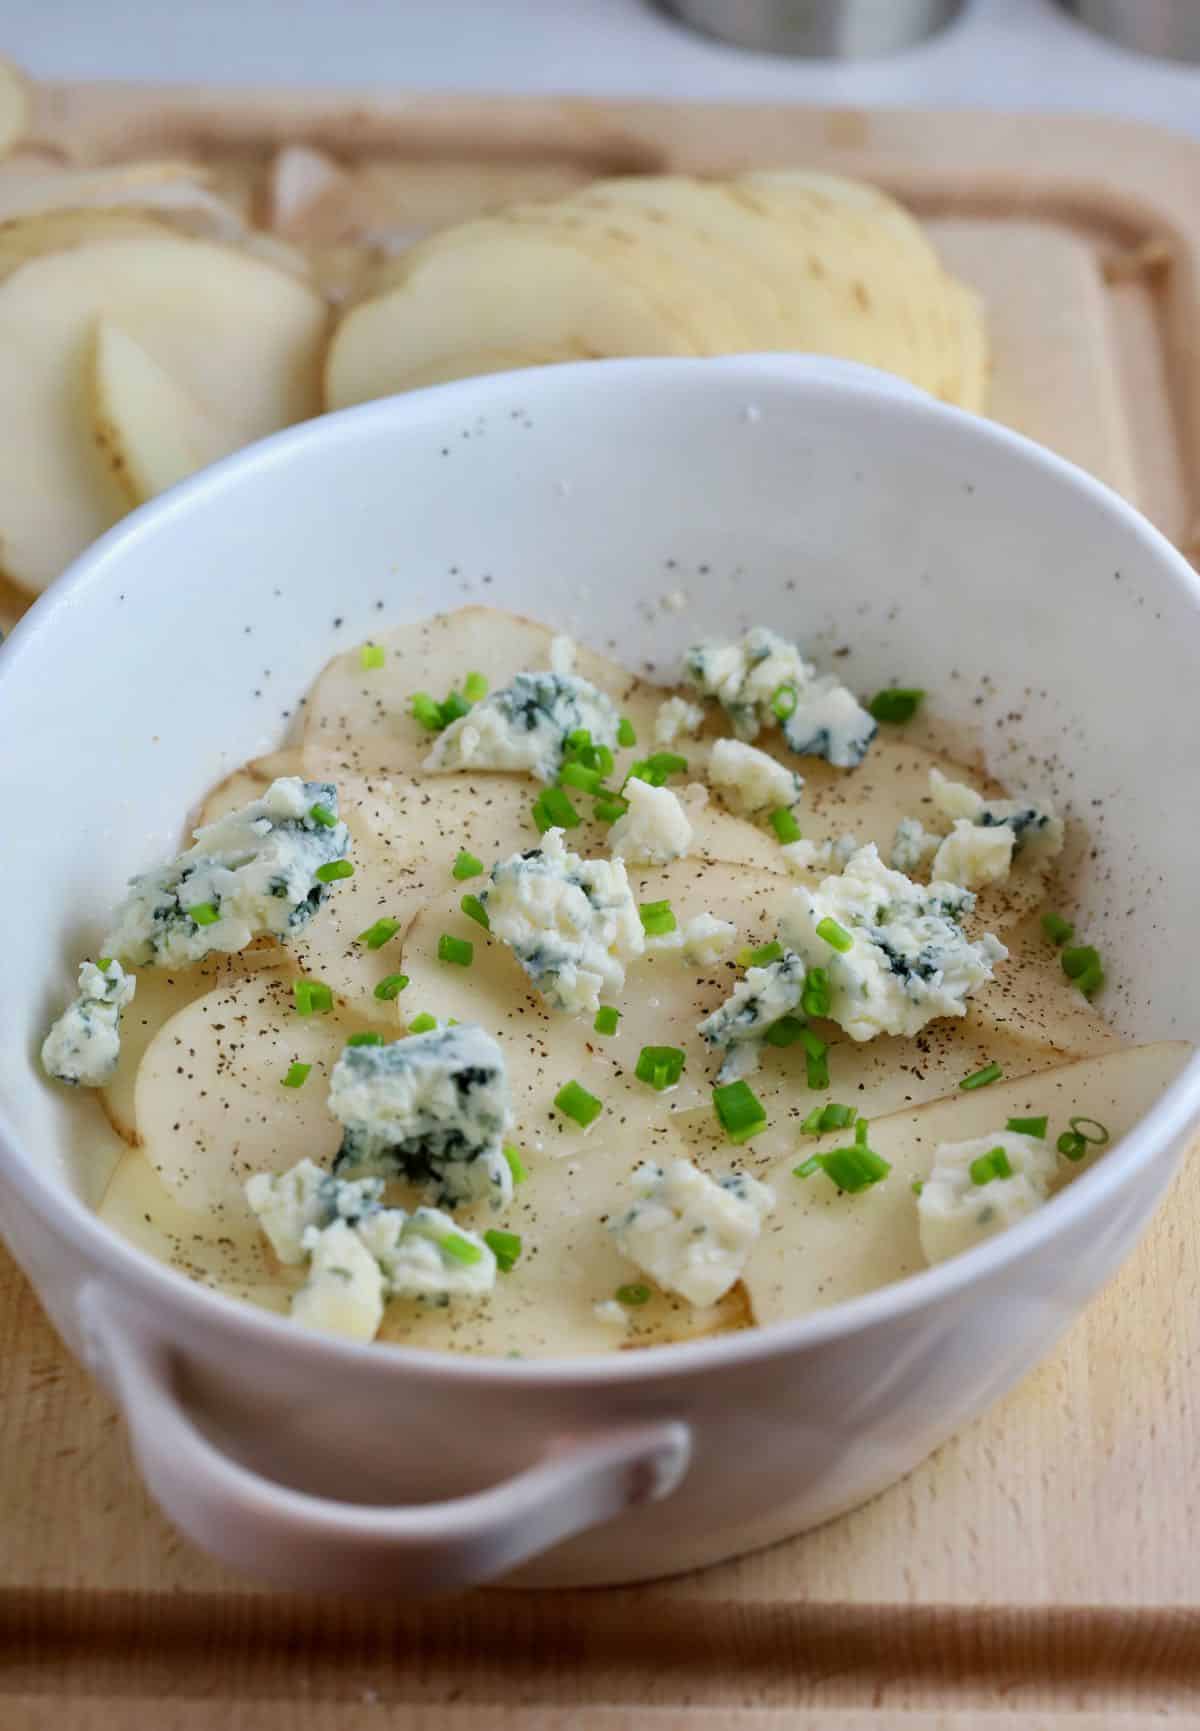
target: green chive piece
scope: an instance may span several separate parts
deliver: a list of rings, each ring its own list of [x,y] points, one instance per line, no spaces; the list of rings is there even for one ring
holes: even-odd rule
[[[860,1117],[855,1127],[855,1145],[865,1148],[868,1144],[869,1120]]]
[[[594,1031],[602,1035],[609,1036],[616,1033],[621,1016],[621,1012],[614,1007],[601,1005],[596,1014],[594,1021]]]
[[[594,808],[594,815],[597,821],[607,824],[613,823],[627,811],[629,803],[618,796],[597,798]]]
[[[1105,982],[1105,975],[1099,952],[1092,946],[1065,947],[1060,955],[1064,973],[1073,980],[1081,992],[1090,999],[1098,992]]]
[[[566,747],[571,752],[578,752],[590,748],[592,741],[591,731],[585,728],[578,728],[568,733],[566,737]]]
[[[361,665],[364,670],[371,670],[383,667],[385,663],[385,651],[382,645],[367,644],[362,646],[360,654]]]
[[[444,725],[442,717],[441,706],[426,692],[416,692],[411,698],[411,713],[419,723],[430,731],[441,731]]]
[[[484,1241],[495,1255],[498,1267],[501,1273],[510,1273],[519,1258],[522,1250],[522,1240],[520,1235],[500,1229],[490,1229],[483,1234]]]
[[[364,944],[371,950],[376,950],[384,946],[400,930],[401,922],[397,919],[383,916],[358,935],[357,941]]]
[[[783,944],[774,941],[758,947],[746,947],[739,952],[737,958],[738,965],[744,968],[766,965],[781,958],[784,954]]]
[[[897,724],[906,723],[912,719],[927,693],[921,688],[896,688],[884,689],[877,693],[868,706],[869,712],[876,721]]]
[[[648,760],[639,760],[632,765],[627,773],[623,787],[631,780],[636,779],[641,780],[652,786],[659,787],[664,786],[668,778],[666,772],[654,769]]]
[[[1023,1134],[1040,1139],[1045,1139],[1047,1133],[1048,1121],[1046,1116],[1025,1118],[1011,1117],[1006,1121],[1006,1130],[1013,1133]]]
[[[830,916],[825,916],[816,926],[816,934],[839,953],[845,953],[851,949],[853,942],[852,935]]]
[[[337,816],[327,805],[318,802],[310,807],[308,815],[316,823],[322,827],[329,828],[336,828],[338,821]]]
[[[1043,931],[1047,938],[1056,945],[1065,944],[1074,934],[1074,924],[1055,912],[1047,912],[1042,916],[1041,923]]]
[[[333,995],[331,989],[322,982],[301,978],[293,983],[293,993],[296,1011],[301,1015],[329,1013],[333,1007]]]
[[[804,1023],[788,1013],[774,1021],[766,1031],[764,1037],[767,1043],[778,1048],[785,1048],[795,1043],[803,1035]]]
[[[450,934],[443,933],[439,937],[437,947],[437,956],[440,961],[458,966],[467,967],[472,965],[474,954],[474,946],[471,941],[458,938]]]
[[[685,774],[688,770],[688,760],[680,754],[667,751],[654,752],[646,761],[647,766],[656,772],[661,772],[669,776],[675,774]]]
[[[449,726],[452,722],[465,716],[470,712],[471,706],[461,694],[452,690],[439,706],[439,715],[442,728]]]
[[[1083,1158],[1087,1152],[1088,1146],[1087,1140],[1081,1135],[1073,1131],[1066,1131],[1059,1136],[1056,1143],[1058,1151],[1074,1162]]]
[[[595,795],[602,789],[604,777],[599,770],[588,768],[577,762],[566,762],[559,773],[559,781],[561,785],[571,787],[590,795]]]
[[[308,1063],[294,1062],[291,1063],[285,1076],[282,1080],[282,1086],[297,1089],[303,1086],[313,1066]]]
[[[652,1295],[649,1287],[641,1283],[628,1283],[620,1286],[616,1289],[615,1296],[617,1302],[628,1307],[638,1307],[648,1303]]]
[[[913,1194],[918,1197],[922,1194],[924,1187],[924,1181],[918,1179],[914,1179],[911,1184],[911,1189]]]
[[[216,923],[220,917],[219,910],[216,904],[210,901],[193,905],[185,910],[188,916],[199,927],[205,927]]]
[[[726,1085],[714,1087],[711,1093],[716,1115],[729,1140],[736,1144],[743,1143],[766,1128],[767,1120],[763,1106],[745,1081],[739,1080]]]
[[[465,850],[460,850],[452,868],[452,876],[460,882],[479,875],[484,871],[483,863],[478,857]]]
[[[488,687],[488,682],[485,676],[478,671],[468,673],[464,681],[463,689],[465,698],[469,703],[474,704],[480,701],[487,695]]]
[[[107,973],[113,961],[113,957],[98,957],[96,965],[100,972]]]
[[[1093,1118],[1077,1114],[1069,1119],[1070,1128],[1076,1134],[1082,1136],[1086,1142],[1099,1146],[1107,1144],[1110,1139],[1110,1134],[1106,1126]]]
[[[528,1174],[521,1158],[520,1152],[515,1145],[505,1145],[502,1150],[503,1156],[510,1170],[514,1186],[519,1185],[525,1181]]]
[[[828,973],[824,968],[815,967],[808,970],[805,979],[801,1002],[801,1008],[806,1016],[817,1018],[828,1016],[831,1005],[831,987]]]
[[[622,717],[618,725],[617,738],[619,746],[623,748],[631,748],[637,744],[637,734],[631,721],[626,717]]]
[[[770,700],[772,710],[778,719],[785,720],[793,714],[797,705],[798,695],[795,685],[787,682],[777,687]]]
[[[802,1178],[807,1178],[822,1169],[818,1156],[812,1156],[806,1160],[799,1166],[793,1169],[793,1175]]]
[[[394,1000],[409,984],[409,977],[401,973],[395,973],[387,976],[375,986],[373,996],[382,1001]]]
[[[1013,1169],[1003,1146],[997,1146],[971,1162],[968,1169],[971,1180],[976,1186],[982,1186],[996,1179],[1005,1179],[1013,1176]]]
[[[800,1036],[806,1055],[806,1078],[809,1089],[815,1091],[827,1089],[830,1084],[828,1061],[828,1045],[806,1028],[802,1028]]]
[[[784,806],[771,811],[768,821],[781,844],[790,844],[802,838],[802,831],[792,809]]]
[[[841,1129],[853,1124],[858,1115],[857,1108],[834,1102],[830,1102],[825,1105],[813,1108],[800,1125],[802,1133],[810,1135],[822,1134],[834,1129]]]
[[[657,1091],[662,1091],[677,1084],[685,1066],[685,1053],[678,1048],[655,1046],[642,1047],[634,1070],[638,1079],[648,1084]]]
[[[992,1062],[960,1080],[959,1087],[960,1091],[971,1091],[990,1085],[1003,1077],[1002,1067],[997,1062]]]
[[[603,1103],[575,1080],[571,1080],[560,1089],[554,1098],[554,1104],[561,1112],[585,1129],[593,1123],[603,1111]]]
[[[461,911],[469,918],[486,930],[490,930],[490,920],[485,905],[477,895],[467,894],[461,898],[460,905]]]
[[[409,1034],[422,1034],[435,1030],[438,1025],[437,1018],[427,1012],[422,1012],[409,1021],[407,1028]]]
[[[677,929],[677,919],[669,901],[663,901],[639,904],[639,915],[646,935],[656,937],[669,934]]]
[[[362,1032],[349,1036],[346,1043],[348,1047],[382,1046],[384,1043],[382,1034],[375,1032]]]
[[[569,828],[578,826],[581,821],[580,815],[562,789],[555,786],[545,787],[533,806],[534,822],[541,833],[551,828]]]
[[[891,1164],[865,1146],[854,1145],[815,1155],[793,1170],[795,1176],[806,1178],[819,1169],[842,1191],[851,1194],[859,1193],[883,1181],[891,1171]]]
[[[315,878],[322,883],[329,883],[353,876],[355,868],[348,859],[339,859],[318,867],[314,874]]]
[[[450,1233],[436,1240],[439,1248],[444,1254],[464,1265],[473,1265],[482,1260],[483,1253],[478,1246],[460,1234]]]

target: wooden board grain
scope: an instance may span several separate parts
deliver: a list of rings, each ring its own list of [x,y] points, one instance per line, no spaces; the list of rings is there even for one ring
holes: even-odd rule
[[[24,1729],[356,1731],[396,1714],[418,1731],[495,1727],[763,1731],[823,1726],[951,1731],[1004,1724],[1140,1729],[1164,1713],[1200,1724],[1200,1567],[1192,1537],[1200,1517],[1200,1243],[1200,1173],[1188,1167],[1139,1253],[1048,1360],[1014,1395],[893,1490],[815,1534],[692,1577],[609,1593],[480,1593],[425,1605],[272,1594],[231,1575],[176,1536],[141,1490],[112,1404],[66,1356],[17,1270],[0,1251],[0,1728]],[[1130,496],[1187,549],[1200,511],[1200,295],[1200,146],[1141,128],[1086,118],[896,113],[242,93],[80,86],[42,88],[35,113],[37,146],[60,160],[91,164],[145,153],[196,155],[247,211],[263,211],[275,150],[297,140],[331,151],[355,192],[336,221],[379,218],[394,236],[463,217],[513,196],[544,196],[598,174],[799,162],[865,175],[890,187],[927,221],[948,261],[986,296],[995,344],[993,414],[1070,456]]]

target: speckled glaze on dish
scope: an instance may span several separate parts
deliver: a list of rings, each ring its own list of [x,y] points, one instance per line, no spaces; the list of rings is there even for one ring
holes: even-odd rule
[[[4,810],[21,815],[6,844],[6,1032],[0,1063],[0,1222],[64,1338],[118,1397],[149,1487],[182,1530],[226,1560],[291,1585],[429,1590],[505,1575],[540,1584],[634,1581],[714,1561],[812,1526],[889,1484],[1029,1369],[1117,1265],[1147,1220],[1200,1113],[1200,1067],[1194,1061],[1123,1144],[1039,1214],[954,1262],[827,1312],[745,1334],[577,1362],[462,1359],[314,1336],[191,1284],[107,1232],[88,1207],[103,1134],[93,1101],[67,1099],[39,1079],[33,1056],[50,1011],[129,873],[172,845],[183,810],[223,772],[275,743],[329,652],[392,623],[477,598],[537,615],[633,663],[667,671],[694,633],[774,623],[822,657],[848,645],[843,677],[864,690],[896,677],[930,689],[945,725],[982,748],[999,777],[1038,783],[1085,822],[1093,850],[1077,863],[1078,910],[1110,964],[1109,1013],[1133,1039],[1196,1038],[1194,868],[1200,772],[1181,710],[1200,651],[1200,588],[1190,568],[1137,514],[1097,483],[1018,437],[855,367],[776,356],[715,362],[625,361],[484,378],[354,410],[285,433],[208,471],[114,530],[29,614],[0,653],[0,728],[11,743],[2,774]]]

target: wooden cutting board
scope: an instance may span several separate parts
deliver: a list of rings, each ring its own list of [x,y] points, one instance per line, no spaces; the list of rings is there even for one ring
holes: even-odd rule
[[[400,1721],[416,1731],[630,1731],[802,1731],[827,1724],[843,1731],[955,1731],[1003,1726],[1141,1728],[1168,1712],[1200,1724],[1200,1407],[1200,1172],[1186,1168],[1140,1252],[1035,1376],[898,1487],[817,1533],[702,1574],[635,1589],[551,1594],[492,1591],[424,1604],[276,1595],[232,1576],[176,1536],[141,1491],[113,1407],[66,1355],[15,1268],[0,1250],[0,1731],[209,1731],[350,1731]],[[888,186],[928,222],[949,262],[985,294],[995,342],[994,412],[1119,487],[1190,553],[1200,512],[1200,144],[1136,126],[1089,118],[673,106],[60,86],[38,92],[34,145],[49,158],[90,164],[156,153],[196,156],[246,211],[270,208],[276,150],[300,142],[332,154],[341,170],[331,201],[305,223],[324,267],[365,231],[376,245],[517,197],[548,195],[598,174],[796,162],[859,174]]]

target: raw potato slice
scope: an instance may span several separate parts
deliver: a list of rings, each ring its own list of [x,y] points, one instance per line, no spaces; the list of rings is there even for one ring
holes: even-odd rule
[[[223,437],[171,376],[120,326],[102,318],[96,329],[90,377],[94,436],[103,461],[109,464],[131,507],[137,506],[192,474],[231,446],[227,436]]]
[[[481,220],[454,231],[452,242],[439,235],[417,245],[400,260],[400,279],[393,288],[352,308],[339,324],[327,353],[324,390],[325,407],[335,409],[407,389],[414,371],[438,362],[450,378],[454,357],[464,349],[541,350],[547,348],[582,359],[624,355],[686,355],[697,351],[687,335],[653,300],[595,254],[547,230],[511,222]]]
[[[360,645],[334,657],[320,674],[307,702],[303,744],[305,760],[315,773],[333,763],[358,775],[417,773],[432,744],[432,735],[411,717],[411,695],[421,689],[440,700],[472,670],[484,674],[492,691],[507,685],[517,672],[548,669],[550,644],[556,634],[550,627],[487,607],[471,606],[385,631],[371,640],[387,651],[384,668],[363,670]],[[580,645],[575,672],[607,693],[638,731],[639,750],[652,748],[653,718],[662,694],[610,660]],[[537,784],[522,776],[533,800]],[[431,790],[454,779],[449,776],[431,784]]]
[[[749,1260],[744,1277],[756,1321],[761,1324],[797,1316],[862,1294],[923,1268],[912,1182],[928,1176],[937,1144],[981,1137],[1004,1128],[1008,1117],[1049,1116],[1049,1137],[1056,1140],[1072,1114],[1086,1114],[1106,1125],[1114,1142],[1127,1133],[1174,1079],[1193,1049],[1179,1042],[1129,1048],[927,1104],[915,1110],[873,1120],[869,1145],[894,1167],[885,1182],[857,1195],[841,1194],[821,1173],[800,1181],[791,1170],[812,1152],[829,1149],[848,1139],[845,1132],[803,1142],[767,1175],[775,1190],[778,1204]],[[1083,1168],[1061,1160],[1061,1179],[1065,1184]]]
[[[6,60],[0,60],[0,155],[7,154],[20,141],[28,127],[31,105],[26,81],[14,66]]]
[[[290,276],[229,249],[163,232],[148,237],[129,234],[30,259],[0,282],[0,394],[24,407],[11,424],[10,447],[0,471],[0,531],[6,574],[27,589],[42,590],[68,562],[122,513],[122,497],[97,459],[85,402],[85,356],[97,319],[103,315],[122,325],[221,429],[227,451],[315,412],[317,359],[325,328],[325,310],[317,294]]]
[[[118,212],[134,216],[160,216],[198,229],[208,238],[230,242],[241,240],[247,232],[238,212],[207,190],[204,169],[183,161],[149,160],[96,169],[54,169],[22,180],[0,181],[0,222],[45,216],[57,212]]]
[[[303,1156],[328,1164],[340,1146],[341,1128],[327,1108],[328,1079],[349,1034],[362,1028],[362,1022],[331,1015],[297,1015],[290,977],[264,971],[210,991],[174,1015],[151,1041],[136,1079],[135,1116],[146,1160],[181,1207],[210,1212],[223,1231],[235,1232],[249,1217],[241,1188],[255,1171],[283,1172]],[[314,1066],[303,1087],[293,1089],[281,1085],[291,1063],[300,1061]]]

